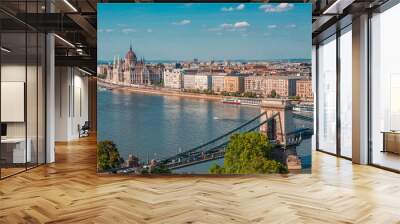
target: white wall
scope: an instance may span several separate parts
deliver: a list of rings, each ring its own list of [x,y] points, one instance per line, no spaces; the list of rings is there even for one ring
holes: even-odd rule
[[[55,98],[55,141],[67,141],[79,138],[78,125],[83,125],[88,119],[88,78],[81,72],[78,69],[70,67],[56,67]]]

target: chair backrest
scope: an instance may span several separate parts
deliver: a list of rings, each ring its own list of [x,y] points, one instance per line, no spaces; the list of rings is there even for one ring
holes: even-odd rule
[[[89,121],[85,121],[84,126],[83,124],[82,128],[89,128],[90,127],[89,123],[90,125]]]

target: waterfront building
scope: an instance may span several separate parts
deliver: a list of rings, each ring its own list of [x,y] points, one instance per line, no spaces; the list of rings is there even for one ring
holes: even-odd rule
[[[123,85],[130,85],[134,84],[139,85],[151,85],[160,83],[162,78],[162,67],[153,67],[145,64],[145,61],[142,57],[139,61],[131,46],[129,50],[123,59],[118,56],[114,58],[113,64],[106,69],[108,70],[106,79],[116,84]],[[101,72],[103,68],[101,67],[97,70]]]
[[[186,72],[183,76],[183,81],[184,89],[193,90],[207,90],[211,89],[212,83],[212,78],[210,74],[203,73],[191,74],[186,74]]]
[[[123,65],[122,59],[119,58],[119,55],[118,57],[114,57],[114,61],[112,71],[112,75],[110,79],[113,83],[118,84],[122,84],[122,76],[123,70],[122,63]]]
[[[227,92],[231,93],[242,92],[244,91],[244,77],[239,75],[228,75],[224,77],[224,91]]]
[[[183,86],[182,69],[178,68],[171,68],[167,69],[164,69],[163,75],[164,87],[169,88],[177,89],[181,89]]]
[[[188,89],[186,90],[192,89],[196,89],[195,86],[195,75],[193,74],[184,74],[183,77],[183,89]]]
[[[313,97],[312,84],[312,80],[308,79],[304,79],[302,80],[297,80],[296,83],[296,95],[302,98],[308,98],[312,99]]]
[[[296,96],[296,81],[301,77],[291,76],[269,76],[266,80],[265,94],[266,96],[270,95],[273,90],[275,91],[277,95],[283,97]]]
[[[139,167],[139,159],[138,157],[131,154],[129,154],[128,158],[125,162],[125,167],[131,167],[129,168]]]
[[[263,95],[266,93],[266,81],[267,77],[263,76],[258,76],[252,75],[254,76],[249,76],[244,78],[244,83],[245,81],[244,87],[244,91],[246,92],[250,92],[258,94]]]
[[[97,73],[98,75],[102,75],[107,74],[108,70],[108,65],[104,64],[97,66]]]
[[[212,90],[217,93],[224,91],[224,77],[227,75],[224,73],[217,73],[219,74],[212,75]]]

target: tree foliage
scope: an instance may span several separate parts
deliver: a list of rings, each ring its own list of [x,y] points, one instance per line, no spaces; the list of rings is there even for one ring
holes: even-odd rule
[[[232,136],[225,152],[224,165],[220,166],[216,164],[210,167],[209,172],[215,174],[250,174],[279,173],[286,173],[287,169],[284,165],[274,160],[270,159],[270,155],[272,148],[272,146],[267,139],[265,135],[257,132],[250,132],[248,133],[236,134]]]
[[[274,98],[278,97],[278,95],[276,91],[277,90],[272,89],[274,90],[271,90],[271,92],[269,96],[272,98]]]
[[[257,94],[253,92],[244,92],[243,95],[243,97],[252,98],[257,98]]]
[[[116,168],[120,167],[120,166],[124,161],[122,157],[121,158],[118,150],[116,146],[112,141],[106,140],[102,141],[97,144],[97,166],[99,170],[104,170]]]
[[[166,167],[165,166],[161,164],[162,165],[159,165],[155,167],[152,170],[151,168],[151,173],[154,174],[170,174],[171,172],[171,170]]]
[[[108,74],[98,74],[98,76],[97,74],[98,78],[102,79],[106,79],[107,75]]]
[[[299,96],[289,96],[288,99],[295,100],[299,100],[302,98]]]

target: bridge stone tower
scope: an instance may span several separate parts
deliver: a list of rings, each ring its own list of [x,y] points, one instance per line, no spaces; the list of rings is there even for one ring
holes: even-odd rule
[[[279,114],[274,120],[274,122],[265,124],[260,127],[260,131],[267,134],[269,136],[272,134],[279,142],[283,144],[286,142],[285,135],[295,129],[295,126],[293,118],[292,105],[290,100],[276,99],[268,99],[262,101],[261,106],[261,113],[266,112],[266,116],[261,117],[261,121],[265,120],[277,113]]]

